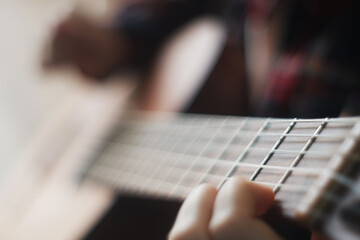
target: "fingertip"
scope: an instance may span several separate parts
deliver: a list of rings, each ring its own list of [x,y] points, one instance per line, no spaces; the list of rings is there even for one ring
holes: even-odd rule
[[[217,193],[216,187],[210,184],[202,184],[197,187],[188,195],[181,208],[178,214],[177,218],[173,227],[169,234],[169,239],[173,240],[194,239],[208,239],[207,236],[208,234],[207,227],[212,215],[213,206]]]
[[[196,190],[199,191],[204,191],[211,194],[212,193],[217,193],[217,190],[215,186],[209,183],[204,183],[202,184],[201,184],[195,188],[195,192]]]
[[[238,189],[245,189],[247,190],[242,190],[245,194],[245,192],[249,192],[253,200],[254,204],[254,209],[253,214],[254,216],[258,216],[264,214],[268,209],[270,207],[274,200],[275,195],[272,189],[268,187],[254,182],[250,182],[242,177],[234,177],[228,180],[230,186],[232,184],[237,186]]]
[[[275,194],[272,189],[266,186],[262,185],[252,182],[248,182],[249,190],[251,191],[255,204],[255,208],[254,212],[255,216],[258,216],[264,214],[272,204],[274,200],[275,196]]]

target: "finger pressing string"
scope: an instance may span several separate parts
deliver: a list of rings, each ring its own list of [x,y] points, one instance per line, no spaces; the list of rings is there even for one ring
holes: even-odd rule
[[[226,182],[218,193],[215,202],[212,217],[209,226],[209,231],[213,239],[225,239],[229,240],[234,239],[240,239],[255,240],[266,239],[277,240],[281,239],[271,228],[262,221],[256,217],[265,212],[270,206],[274,198],[274,193],[269,188],[248,182],[240,178],[233,178]]]
[[[169,234],[169,240],[210,240],[211,238],[208,231],[208,225],[210,221],[212,213],[213,207],[217,192],[217,190],[214,186],[207,184],[203,184],[198,187],[190,193],[183,204],[179,212],[176,220],[174,226]]]

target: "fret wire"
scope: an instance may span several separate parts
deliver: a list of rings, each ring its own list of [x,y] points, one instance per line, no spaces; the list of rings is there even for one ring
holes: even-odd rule
[[[179,142],[181,138],[180,137],[172,147],[170,151],[167,152],[161,157],[162,159],[157,166],[156,169],[153,170],[151,176],[150,174],[150,178],[155,174],[158,169],[162,166],[163,162],[167,160],[167,156],[170,154],[172,149],[174,149],[177,145]],[[171,134],[168,135],[170,139],[169,140],[171,139]],[[143,184],[145,185],[148,183],[146,182]]]
[[[263,151],[268,151],[268,149],[264,148],[266,149],[256,148],[256,150]],[[290,150],[286,150],[284,151],[291,152],[291,150]],[[263,134],[269,134],[267,133],[264,133],[260,134],[260,136]],[[326,153],[330,154],[327,152],[326,152]],[[309,134],[308,136],[310,136]],[[295,152],[294,150],[293,152]],[[320,153],[322,153],[321,151]],[[168,133],[168,135],[169,135],[169,134]]]
[[[150,166],[152,161],[158,160],[156,152],[152,152],[148,151],[145,153],[147,153],[144,157],[144,159],[148,159],[147,161],[143,161],[146,163],[139,163],[139,161],[136,167],[135,165],[135,169],[139,172],[140,175],[145,175],[149,169],[149,165]],[[139,152],[131,152],[131,155],[127,157],[125,162],[127,165],[128,166],[132,164],[134,164],[128,161],[136,157]],[[162,144],[161,139],[152,138],[151,141],[153,145],[159,145],[160,143],[160,148],[164,146],[165,143],[163,142]],[[147,182],[142,181],[142,187],[146,186]]]
[[[273,155],[274,154],[274,150],[278,149],[281,144],[282,144],[286,137],[287,136],[281,135],[277,142],[276,142],[272,148],[263,160],[260,165],[257,169],[252,175],[249,180],[252,181],[256,180],[255,179],[260,173],[262,169],[261,166],[262,166],[266,165]],[[285,134],[289,133],[294,127],[296,123],[294,121],[289,124],[289,126],[285,129],[284,134]],[[296,120],[295,118],[294,120]]]
[[[317,135],[309,134],[298,134],[290,133],[288,134],[283,134],[285,135],[283,136],[296,137],[310,137],[314,136],[318,138],[329,139],[329,138],[333,138],[333,140],[338,139],[338,140],[342,140],[349,136],[349,134],[315,134]],[[267,133],[262,133],[259,135],[260,137],[265,136],[272,136],[275,137],[284,135],[280,133],[273,133],[265,132]],[[112,143],[122,143],[118,141],[113,141],[105,140],[100,138],[93,141]],[[253,133],[256,133],[256,131],[251,131],[243,130],[237,133],[249,133],[249,135]],[[82,138],[84,138],[88,139],[89,137],[90,136],[83,135]],[[180,136],[177,135],[174,135],[172,137],[175,139]],[[157,136],[155,135],[160,133],[158,132],[157,132],[152,135]],[[193,137],[191,136],[187,137],[190,139]],[[141,132],[142,134],[146,134],[145,132]],[[200,128],[196,128],[197,131]],[[187,130],[191,130],[189,129],[184,129]]]
[[[130,173],[126,171],[118,169],[112,168],[111,166],[103,165],[97,165],[90,173],[89,171],[90,176],[94,176],[94,170],[96,174],[102,171],[96,171],[96,169],[102,169],[108,172],[107,173],[106,175],[102,174],[99,174],[94,177],[101,178],[109,178],[108,181],[112,182],[113,187],[117,188],[123,183],[119,182],[114,182],[119,180],[117,178],[115,179],[111,178],[112,174],[109,173],[113,172],[117,172],[123,174],[121,175],[117,174],[115,175],[122,176],[129,176],[133,178],[135,178],[142,179],[142,183],[144,181],[151,181],[160,183],[166,185],[177,186],[175,187],[179,186],[182,188],[188,188],[189,190],[194,188],[183,185],[180,183],[173,183],[164,181],[160,179],[155,178],[151,176],[143,176],[137,173]],[[283,183],[285,184],[281,184],[281,186],[284,191],[295,192],[305,192],[309,190],[306,186],[302,185],[293,184],[289,184]],[[261,185],[268,186],[275,186],[276,184],[277,183],[273,183],[261,181],[257,181],[256,183]],[[125,180],[123,184],[127,184]],[[228,177],[227,180],[229,179]]]
[[[318,135],[314,134],[313,136],[316,136],[314,137],[319,136],[321,135]],[[281,186],[282,190],[284,186],[282,184]],[[305,153],[306,152],[308,151],[301,151]],[[161,182],[160,184],[157,185],[161,186]],[[183,186],[186,188],[188,187]],[[323,136],[324,136],[324,135],[323,134]],[[293,169],[292,168],[292,170],[293,170]],[[261,184],[261,183],[260,182],[260,184]]]
[[[296,170],[296,172],[300,173],[319,174],[325,171],[324,168],[301,168],[298,167],[294,168],[290,168],[292,170]],[[265,169],[284,170],[288,170],[289,168],[289,167],[278,166],[264,165],[263,168]],[[239,162],[241,163],[237,163],[237,166],[247,167],[254,168],[259,166],[259,164],[245,163]],[[204,164],[209,162],[205,157],[203,160]],[[184,161],[192,162],[192,159],[184,159]],[[228,161],[229,164],[231,164],[234,162]],[[217,176],[223,177],[224,176],[216,175]],[[223,162],[219,162],[220,165]],[[202,158],[198,158],[201,160],[202,160]],[[182,169],[184,168],[179,168]]]
[[[299,150],[301,151],[296,150],[278,149],[274,149],[273,152],[276,153],[285,153],[304,154],[309,154],[309,153],[314,155],[317,156],[329,157],[333,155],[336,151],[331,152],[327,151],[313,151],[309,152],[308,150]],[[147,146],[140,146],[142,147],[133,144],[118,142],[110,144],[121,144],[117,146],[119,146],[124,145],[122,146],[134,147],[144,149],[151,149],[161,151],[163,151],[159,149],[155,149],[151,147]],[[269,152],[269,148],[253,147],[250,149],[253,151],[261,152],[259,151],[265,152]],[[246,147],[243,149],[246,150]]]
[[[318,135],[314,134],[313,136],[317,137],[322,136],[327,136],[325,135]],[[308,151],[303,151],[303,153],[307,152]]]
[[[313,172],[315,172],[310,169],[305,169],[304,170],[303,172]],[[247,166],[245,165],[250,166],[257,166],[255,165],[245,163],[241,163],[241,164]],[[268,168],[276,168],[280,169],[282,167],[277,167],[273,166],[275,167],[267,166],[265,167]],[[298,169],[297,167],[297,171],[300,172],[301,172],[303,171],[300,171],[304,169],[302,169]],[[146,168],[146,166],[143,167]],[[314,168],[313,170],[315,170]],[[156,157],[156,154],[155,155]]]
[[[237,166],[236,164],[240,163],[246,155],[252,146],[254,145],[258,138],[258,135],[262,132],[268,127],[269,123],[268,123],[270,119],[268,118],[263,124],[262,126],[257,133],[249,143],[246,147],[245,149],[237,159],[235,162],[234,166],[231,168],[217,187],[219,189],[221,188],[226,181],[226,179],[233,175],[237,168]]]
[[[294,168],[288,167],[278,166],[264,165],[263,168],[266,169],[271,169],[286,170],[290,169],[291,170],[295,170],[295,169],[299,172],[310,173],[319,173],[324,170],[321,168],[315,169],[317,168]],[[252,167],[256,167],[260,166],[258,164],[246,163],[241,162],[235,164],[238,166]],[[205,162],[209,162],[209,160],[217,160],[205,157],[199,157],[199,160],[201,160]],[[234,162],[226,160],[222,160],[217,163],[219,164],[225,163],[228,164],[234,164]],[[163,150],[149,150],[153,152],[155,157],[156,157],[156,152],[164,153],[161,151]],[[107,152],[108,153],[104,153],[104,155],[113,155],[115,154],[111,153]],[[171,152],[168,154],[175,155],[180,155],[182,154],[176,153],[171,153]],[[137,150],[135,146],[134,148],[136,149],[133,149],[134,151]],[[129,152],[131,149],[131,147],[127,148],[130,149]],[[118,157],[118,155],[116,155],[114,156]]]
[[[220,119],[224,117],[222,116],[214,116],[206,114],[194,114],[188,113],[184,114],[180,113],[182,114],[177,114],[175,115],[175,119],[183,118],[184,119],[192,118],[196,117],[201,118],[208,118],[209,116],[216,117]],[[147,116],[151,115],[153,116],[157,115],[158,116],[162,114],[162,115],[166,116],[170,115],[169,113],[165,112],[166,113],[162,113],[156,112],[157,113],[151,112],[147,113],[143,111],[141,111],[139,115],[141,116],[140,121],[138,117],[131,119],[130,118],[130,122],[135,120],[142,124],[143,122],[146,123],[150,120],[146,119],[144,120],[143,116]],[[359,118],[357,117],[348,117],[346,118],[334,118],[328,119],[329,124],[330,123],[335,122],[342,122],[346,123],[351,122],[355,122],[359,120]],[[307,122],[318,123],[324,121],[324,118],[319,118],[317,119],[298,119],[297,118],[296,123],[309,123]],[[293,121],[293,119],[280,119],[274,118],[269,120],[269,124],[276,123],[288,123]],[[235,120],[244,118],[245,117],[232,116],[228,116],[231,120],[235,118]],[[252,117],[254,118],[251,118],[255,121],[263,121],[263,118]]]
[[[138,174],[128,173],[128,172],[117,169],[110,168],[106,166],[95,166],[98,168],[104,168],[113,171],[121,172],[123,177],[123,175],[125,175],[140,179],[147,179],[147,181],[150,181],[157,182],[163,185],[169,185],[178,187],[188,189],[188,191],[192,189],[192,188],[179,184],[174,184],[160,180],[152,178],[142,176]],[[292,191],[299,192],[307,191],[310,190],[302,185],[290,184],[283,183],[285,184],[278,185],[281,187],[282,191]],[[328,193],[324,193],[324,195],[327,199],[331,200],[335,203],[339,203],[340,199],[335,197]],[[277,185],[273,183],[263,182],[257,182],[255,183],[267,186],[272,186]],[[104,175],[100,174],[100,175],[96,177],[101,179]],[[310,189],[311,191],[315,191],[320,189]],[[113,187],[115,187],[119,185],[115,183],[114,183],[111,185],[117,185]],[[94,173],[90,171],[90,175],[94,175]],[[300,203],[295,206],[293,207],[297,207],[301,204]],[[111,174],[107,174],[106,176],[111,176]],[[125,180],[124,184],[128,184]],[[134,183],[134,180],[130,182]],[[174,194],[173,192],[169,195]],[[112,181],[114,180],[109,180]],[[156,190],[151,190],[154,191]],[[184,197],[186,196],[181,196]]]
[[[145,164],[140,164],[140,162],[132,162],[126,161],[121,163],[124,169],[123,171],[128,172],[135,171],[131,168],[134,167],[139,175],[143,175],[146,170],[148,169],[148,165],[151,165],[151,161],[146,161]],[[127,156],[128,161],[129,160],[134,158],[134,156],[130,155],[131,156]],[[106,162],[102,163],[96,164],[99,165],[106,165]],[[110,164],[110,166],[113,168],[115,167]],[[150,155],[150,160],[153,156]],[[139,189],[141,189],[141,186],[139,186]],[[135,182],[132,184],[136,184],[136,182]],[[118,169],[116,166],[115,168]],[[141,183],[144,184],[144,182]],[[114,162],[113,160],[112,162]]]
[[[205,151],[211,142],[211,140],[215,138],[216,134],[220,131],[221,127],[224,126],[225,123],[227,119],[226,117],[221,123],[219,128],[213,133],[213,135],[207,142],[202,150],[190,165],[187,170],[191,169],[191,168],[197,160],[201,154]],[[187,174],[187,172],[183,174],[183,175],[178,182],[178,183],[182,183],[181,182]],[[173,192],[177,189],[175,188],[172,192]]]
[[[164,179],[165,180],[169,177],[170,173],[172,173],[175,169],[176,171],[176,167],[180,161],[183,161],[184,157],[186,154],[190,149],[192,145],[196,140],[199,136],[202,130],[203,132],[204,128],[205,130],[206,124],[202,124],[203,127],[196,135],[191,141],[190,143],[182,154],[179,154],[181,155],[177,157],[173,166],[172,169],[169,170],[165,176]],[[187,130],[190,131],[192,130]]]
[[[161,151],[163,152],[161,153],[165,153],[161,155],[167,154],[171,154],[173,152],[169,151],[170,152],[159,150]],[[176,146],[176,145],[177,144],[173,145],[173,148],[177,147]],[[153,173],[154,175],[156,171],[153,171]],[[160,164],[157,166],[161,166],[161,162]],[[165,157],[164,159],[166,159]],[[159,187],[161,187],[160,185]],[[155,154],[155,156],[156,156],[156,155]]]
[[[328,122],[328,118],[325,118],[321,123],[317,129],[314,133],[314,134],[307,142],[303,148],[301,152],[308,151],[316,139],[316,134],[320,134],[321,132],[325,127]],[[301,153],[297,155],[297,156],[294,160],[290,166],[291,167],[293,168],[296,167],[303,157],[304,157],[305,153]],[[292,171],[289,169],[288,169],[283,176],[279,181],[278,184],[283,184],[290,175],[291,175]],[[275,186],[274,192],[276,192],[279,190],[279,186],[277,186],[276,188]]]
[[[140,169],[139,173],[142,174],[148,170],[148,165],[152,165],[151,164],[151,161],[155,161],[152,159],[156,158],[156,160],[158,155],[154,152],[152,153],[154,154],[150,154],[145,157],[151,156],[150,157],[150,159],[148,161],[150,164],[146,162],[138,165],[137,169]],[[160,141],[156,141],[156,139],[152,138],[152,143],[159,144],[160,142],[161,146],[159,147],[163,147],[165,143],[164,141],[161,145],[161,143]],[[144,181],[146,182],[142,182],[142,186],[146,186],[147,183],[148,185],[148,182]],[[163,154],[161,159],[165,159],[165,154]],[[155,169],[153,169],[152,173],[154,173]],[[159,126],[162,127],[168,127],[166,126]]]
[[[287,187],[286,186],[290,188],[290,190],[294,190],[294,187],[295,189],[297,185],[281,184],[283,185],[279,185],[281,186],[283,190],[287,190],[283,187]],[[275,183],[258,182],[257,183],[266,185],[271,186],[275,185],[273,184]],[[299,185],[298,187],[300,191],[302,189],[304,190],[306,190],[306,188],[304,189],[304,187],[303,185]],[[312,189],[312,191],[319,190],[317,189]],[[110,169],[112,169],[111,167]],[[141,176],[140,174],[139,176]]]
[[[206,170],[204,175],[197,184],[201,183],[202,182],[206,179],[207,175],[210,174],[211,170],[215,167],[216,163],[222,162],[221,161],[220,157],[224,154],[228,147],[233,141],[234,139],[241,130],[245,125],[247,121],[247,119],[246,117],[238,127],[234,134],[233,135],[224,146],[222,150],[223,151],[220,151],[212,162],[208,169]],[[229,162],[231,162],[230,160]]]
[[[307,153],[307,151],[303,151],[299,154],[303,153]],[[318,135],[313,135],[316,136]],[[323,134],[323,136],[324,136],[324,135]]]
[[[314,136],[316,136],[322,138],[337,138],[341,139],[345,138],[349,136],[349,134],[318,134]],[[271,132],[266,132],[259,134],[260,137],[264,136],[265,137],[271,137],[271,136],[275,137],[279,137],[285,134],[282,133],[273,132],[269,131]],[[313,136],[313,134],[299,133],[289,133],[284,135],[286,136],[297,137],[309,137]],[[238,133],[245,134],[253,134],[258,132],[256,131],[243,129]],[[226,127],[230,127],[237,128],[238,125],[230,126],[226,125]],[[213,129],[219,128],[217,127],[213,127]],[[309,128],[305,128],[307,129],[311,129],[310,126]],[[199,128],[194,128],[195,130]],[[222,133],[219,134],[222,135]],[[186,130],[188,129],[183,129]]]
[[[299,190],[307,191],[309,190],[308,187],[304,186],[305,185],[287,184],[285,183],[278,186],[281,186],[283,190],[296,191],[301,191]],[[256,183],[265,185],[270,186],[274,186],[278,184],[273,183],[257,181]],[[324,196],[328,196],[325,198],[330,199],[334,200],[332,201],[341,200],[339,199],[335,199],[334,196],[330,196],[332,195],[328,193],[324,193]],[[211,174],[209,173],[208,175],[212,175],[214,176],[221,177],[213,174]],[[317,191],[317,189],[310,189],[313,191]],[[192,170],[193,173],[194,171],[196,175],[196,171]],[[183,171],[184,171],[184,169],[180,169]],[[129,162],[132,163],[133,163],[133,161]],[[140,161],[142,160],[138,160],[136,161]],[[354,190],[358,190],[360,189],[356,189]],[[349,187],[352,188],[354,187]]]
[[[140,181],[143,182],[147,182],[152,181],[152,183],[156,182],[164,185],[168,185],[172,187],[176,187],[185,188],[189,190],[192,190],[192,188],[183,185],[179,185],[167,182],[153,178],[149,177],[145,177],[138,174],[131,173],[117,169],[111,168],[104,166],[99,166],[98,164],[94,170],[97,168],[103,168],[103,170],[112,172],[116,172],[121,174],[121,176],[126,176],[133,180],[132,178],[141,179]],[[116,188],[120,188],[119,184],[129,184],[130,182],[134,183],[134,181],[126,181],[126,179],[123,183],[115,182],[114,182],[114,180],[107,179],[106,183],[111,185],[112,187]],[[104,175],[100,174],[96,174],[95,175],[93,171],[89,172],[90,176],[97,178],[101,181],[102,180],[104,180]],[[111,177],[111,174],[106,175]],[[109,183],[109,181],[113,181],[112,183]],[[95,171],[95,174],[99,172]]]
[[[168,166],[162,166],[160,170],[160,171],[165,172],[169,172],[169,170],[174,170],[173,173],[177,171],[177,172],[184,173],[185,169],[179,169],[181,168],[175,169],[177,168],[173,169],[172,167]],[[135,165],[135,166],[139,163],[143,163],[143,161],[139,159],[130,159],[132,160],[127,163],[130,165]],[[99,164],[96,166],[99,166],[106,167],[110,169],[114,167],[112,165],[104,164]],[[152,179],[162,180],[162,181],[166,182],[165,179],[160,179],[155,176],[146,176]],[[201,172],[199,172],[192,170],[191,173],[195,176],[197,176],[201,174]],[[148,167],[151,168],[158,165],[156,164],[158,163],[150,163]],[[145,176],[141,174],[142,173],[137,172],[133,172],[133,174],[136,174],[140,176]],[[122,171],[128,172],[127,171],[119,169],[117,170]],[[150,166],[151,165],[153,166]]]
[[[351,123],[352,124],[347,127],[352,127],[356,122],[359,119],[357,118],[348,118],[344,119],[340,118],[341,119],[328,119],[328,122],[334,122],[347,123]],[[283,119],[272,119],[268,122],[271,123],[285,123],[290,121],[291,120]],[[317,122],[322,121],[322,119],[299,119],[295,122]],[[257,125],[259,124],[258,119],[254,118],[253,118],[249,120],[251,120],[255,121],[255,123],[251,121],[248,122],[248,125],[252,125],[256,124]],[[328,137],[336,137],[340,135],[334,134],[327,134],[321,136]],[[143,123],[145,123],[148,125],[152,126],[154,125],[153,121],[152,123],[144,122],[143,120]],[[132,125],[138,127],[139,124],[129,124],[129,122],[127,122],[128,125]],[[240,120],[244,118],[239,117],[239,118],[236,117],[232,117]],[[191,119],[192,114],[190,117],[185,117]],[[173,124],[173,122],[168,123],[171,124]],[[341,126],[344,128],[347,126]],[[339,136],[342,137],[343,137],[343,135]],[[158,125],[161,123],[162,123],[161,121]],[[188,122],[185,123],[186,124],[188,124]],[[230,124],[227,126],[231,126]],[[264,134],[268,134],[270,133],[266,133]],[[233,126],[236,127],[236,125]],[[187,128],[189,128],[188,125]],[[86,137],[85,134],[84,137]],[[184,124],[184,123],[180,123],[183,124]]]
[[[324,171],[324,168],[313,168],[293,167],[278,166],[268,165],[263,165],[262,168],[267,169],[282,170],[286,170],[290,169],[291,170],[296,170],[296,172],[307,173],[319,174]],[[218,164],[234,164],[234,162],[232,161],[227,160],[223,159],[214,159],[206,157],[200,156],[199,158],[200,162],[204,162],[204,165],[207,165],[208,162],[214,160],[220,160],[216,163]],[[245,167],[255,168],[259,167],[259,164],[240,162],[236,164],[235,162],[236,166]],[[185,155],[182,153],[183,154],[177,153],[173,153],[173,152],[169,154],[175,155],[174,158],[180,158],[178,157]],[[105,153],[102,155],[112,155],[115,157],[119,157],[118,155],[110,153]],[[189,158],[189,159],[184,158],[183,161],[185,161],[192,162],[193,160]],[[156,150],[149,150],[152,151],[158,151]],[[133,151],[137,151],[134,148]],[[219,176],[221,175],[217,175],[215,176]],[[160,149],[159,152],[161,151]]]

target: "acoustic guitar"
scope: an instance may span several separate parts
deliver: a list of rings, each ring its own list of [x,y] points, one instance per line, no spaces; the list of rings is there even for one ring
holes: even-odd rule
[[[208,182],[220,188],[230,177],[241,176],[247,179],[273,188],[276,198],[274,206],[283,217],[294,220],[326,234],[332,239],[358,239],[360,235],[359,174],[360,118],[320,119],[269,119],[159,113],[119,112],[127,94],[116,92],[114,87],[110,87],[113,93],[96,89],[85,89],[84,93],[68,100],[65,109],[58,109],[52,121],[48,121],[43,130],[21,157],[25,161],[18,161],[0,188],[0,239],[78,239],[84,236],[113,203],[116,195],[120,193],[145,194],[166,198],[183,198],[197,185]]]
[[[147,193],[167,197],[185,198],[194,187],[202,183],[210,183],[220,188],[231,176],[241,176],[251,181],[272,187],[276,195],[276,202],[283,215],[303,222],[316,229],[322,230],[333,239],[358,239],[359,219],[359,184],[360,118],[322,119],[265,119],[192,115],[180,115],[164,120],[169,116],[149,113],[146,117],[124,123],[111,138],[103,139],[104,147],[97,150],[96,159],[85,171],[85,179],[91,179],[105,184],[117,191],[128,191],[136,193]]]
[[[325,233],[332,239],[358,239],[360,218],[359,209],[359,183],[360,118],[318,119],[268,119],[184,114],[129,112],[123,114],[121,122],[117,117],[120,101],[114,102],[107,91],[105,96],[98,90],[91,94],[94,101],[83,100],[77,95],[77,101],[71,100],[72,107],[64,110],[67,114],[60,121],[57,115],[54,122],[47,127],[53,131],[47,131],[26,153],[28,161],[15,169],[7,184],[1,188],[1,239],[76,239],[82,237],[111,204],[115,194],[122,192],[183,199],[197,185],[207,182],[220,188],[230,177],[241,176],[251,181],[271,187],[276,194],[275,206],[281,215],[300,222]],[[74,115],[74,106],[82,112]]]

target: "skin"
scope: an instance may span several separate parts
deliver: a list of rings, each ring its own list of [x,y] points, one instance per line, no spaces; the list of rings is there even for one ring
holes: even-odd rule
[[[240,239],[253,240],[267,239],[270,240],[280,240],[282,238],[261,220],[257,217],[265,212],[271,205],[274,198],[274,194],[271,189],[236,177],[229,180],[224,185],[219,191],[214,186],[207,184],[201,185],[191,192],[181,207],[174,225],[169,234],[169,240],[236,240]],[[320,234],[313,234],[312,240],[318,240],[325,239]]]
[[[120,65],[129,60],[129,52],[131,48],[127,41],[121,34],[116,32],[111,29],[96,24],[79,15],[73,14],[61,22],[56,28],[51,43],[48,56],[46,56],[44,63],[44,67],[51,67],[69,63],[76,66],[85,75],[93,78],[100,79],[104,78]]]

